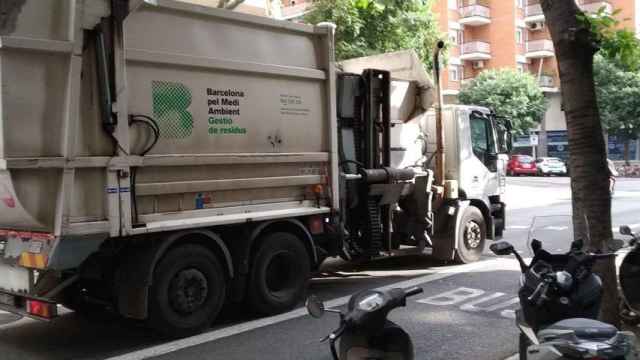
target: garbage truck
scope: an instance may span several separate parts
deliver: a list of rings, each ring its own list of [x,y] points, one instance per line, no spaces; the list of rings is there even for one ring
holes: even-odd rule
[[[43,321],[57,317],[60,304],[81,313],[107,309],[128,318],[142,321],[167,336],[184,336],[202,331],[213,322],[225,304],[244,302],[258,314],[273,314],[295,308],[305,291],[307,280],[326,258],[339,256],[348,261],[363,261],[410,252],[429,253],[445,261],[471,262],[479,259],[487,239],[499,238],[505,227],[505,205],[501,200],[505,168],[500,154],[508,151],[509,123],[483,107],[445,106],[435,100],[437,91],[419,59],[411,50],[336,63],[333,24],[309,26],[168,0],[6,0],[0,8],[0,309]]]

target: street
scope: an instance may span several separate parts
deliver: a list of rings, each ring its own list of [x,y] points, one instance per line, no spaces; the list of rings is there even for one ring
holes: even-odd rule
[[[483,261],[461,266],[438,263],[426,257],[411,257],[387,259],[356,267],[333,261],[323,267],[323,272],[312,280],[309,292],[326,301],[328,306],[339,307],[346,303],[350,294],[365,288],[421,286],[425,292],[409,300],[406,309],[398,309],[389,316],[391,320],[401,325],[413,338],[417,359],[503,359],[517,352],[517,332],[513,322],[513,311],[517,306],[516,292],[519,272],[516,262],[510,258],[498,258],[489,253],[488,248]],[[208,332],[194,337],[170,342],[155,337],[139,324],[104,316],[88,320],[62,308],[63,315],[50,323],[39,322],[0,312],[0,356],[1,360],[82,359],[128,360],[149,358],[178,360],[197,359],[330,359],[328,344],[318,341],[337,326],[338,318],[328,313],[321,319],[313,319],[301,308],[285,314],[263,319],[256,318],[239,306],[223,310],[223,319]],[[506,202],[508,207],[507,226],[504,239],[511,242],[526,256],[527,231],[534,216],[553,215],[567,215],[571,212],[569,181],[566,177],[537,178],[529,177],[507,178]],[[612,209],[614,229],[626,223],[636,230],[640,228],[640,179],[618,179]],[[555,248],[563,246],[562,238],[556,237],[544,245]]]

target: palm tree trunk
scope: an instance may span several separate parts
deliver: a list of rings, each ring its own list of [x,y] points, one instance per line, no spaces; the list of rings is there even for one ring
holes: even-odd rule
[[[607,251],[608,245],[612,240],[611,223],[611,197],[609,192],[606,156],[606,147],[598,111],[593,76],[593,56],[598,50],[590,30],[578,21],[577,16],[581,12],[573,0],[542,0],[541,4],[554,44],[561,83],[562,97],[567,122],[574,230],[575,236],[586,240],[590,249]],[[601,316],[603,320],[618,325],[618,294],[614,260],[600,263],[596,268],[604,283],[604,296]]]

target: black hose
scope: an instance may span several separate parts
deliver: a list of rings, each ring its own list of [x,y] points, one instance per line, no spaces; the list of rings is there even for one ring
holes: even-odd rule
[[[153,149],[159,140],[160,136],[160,129],[158,123],[152,118],[148,116],[144,115],[130,115],[130,124],[143,124],[151,129],[154,135],[154,138],[151,144],[141,152],[140,156],[144,156]],[[134,218],[134,225],[138,223],[138,210],[136,194],[137,167],[131,167],[131,188],[130,190],[132,206],[132,210]]]

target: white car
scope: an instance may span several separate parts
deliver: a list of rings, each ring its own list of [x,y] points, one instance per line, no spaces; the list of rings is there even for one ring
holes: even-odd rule
[[[553,157],[542,157],[537,159],[536,158],[536,163],[537,173],[539,176],[562,175],[567,175],[567,168],[565,163],[561,159]]]

